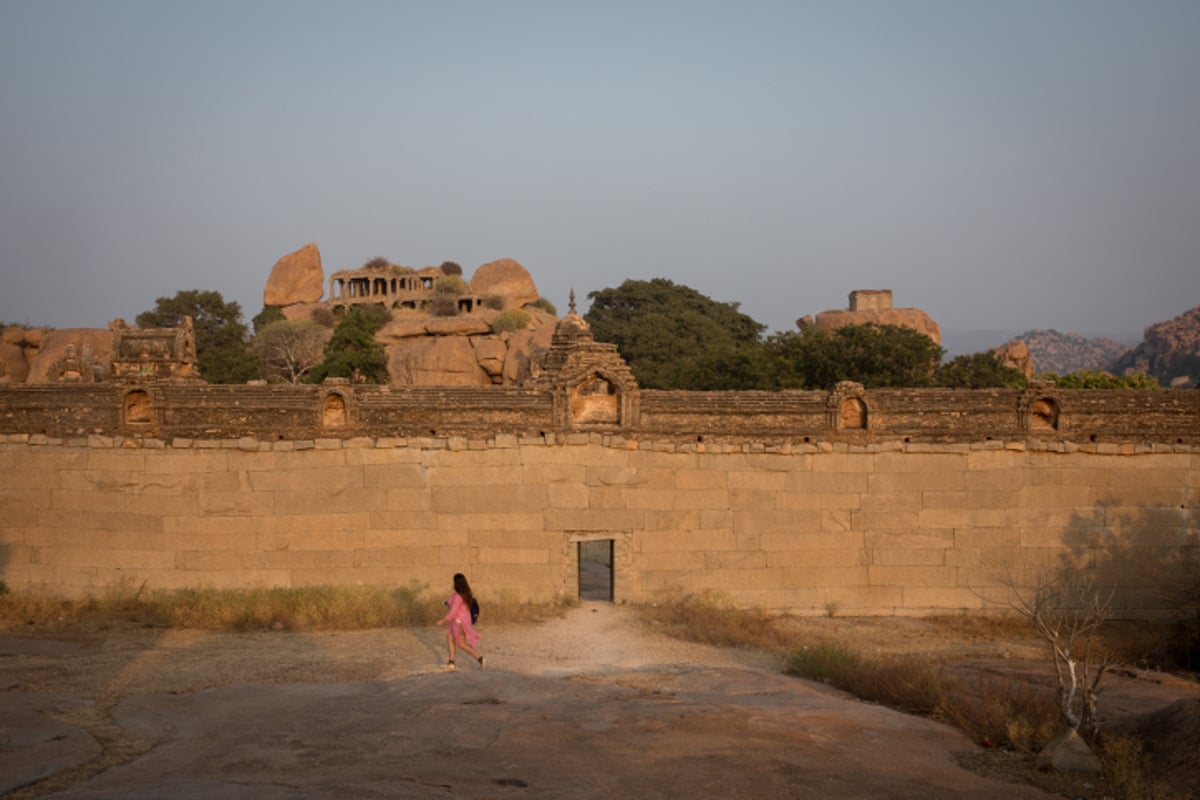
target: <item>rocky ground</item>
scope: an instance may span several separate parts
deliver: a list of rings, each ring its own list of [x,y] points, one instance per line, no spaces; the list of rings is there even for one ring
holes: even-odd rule
[[[1000,797],[1104,796],[1103,786],[1030,774],[1029,759],[987,750],[947,726],[858,701],[824,686],[784,676],[770,655],[685,644],[646,628],[631,609],[587,602],[562,618],[538,625],[483,626],[487,671],[460,655],[457,671],[443,671],[444,647],[439,628],[307,634],[235,634],[137,629],[36,636],[0,635],[0,794],[14,798],[610,797]],[[946,657],[1015,676],[1044,668],[1036,640],[999,639],[918,620],[822,619],[796,621],[821,637],[869,652],[917,652]],[[1200,686],[1167,676],[1123,670],[1109,681],[1105,702],[1114,723],[1146,721],[1163,729],[1159,745],[1184,744],[1174,756],[1185,769],[1200,770],[1196,759]]]

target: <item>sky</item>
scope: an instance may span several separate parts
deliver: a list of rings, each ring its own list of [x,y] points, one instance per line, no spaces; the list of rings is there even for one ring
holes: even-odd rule
[[[793,329],[796,318],[845,306],[854,289],[892,289],[896,307],[920,307],[939,323],[949,348],[973,331],[1016,333],[1038,327],[1139,342],[1143,328],[1200,303],[1200,1],[946,0],[487,2],[0,0],[0,322],[60,327],[103,327],[117,316],[129,320],[182,289],[215,290],[241,305],[246,322],[259,312],[272,264],[311,241],[320,248],[325,276],[380,256],[412,268],[459,262],[468,278],[483,263],[510,257],[527,267],[543,296],[565,313],[572,288],[584,313],[589,292],[662,276],[739,307],[772,331]]]

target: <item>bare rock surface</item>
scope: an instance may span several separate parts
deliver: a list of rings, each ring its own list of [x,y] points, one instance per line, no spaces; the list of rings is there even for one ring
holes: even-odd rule
[[[484,264],[477,269],[471,279],[470,286],[472,292],[482,296],[497,295],[503,298],[506,307],[514,306],[519,307],[525,304],[535,302],[538,298],[538,290],[529,272],[517,261],[506,258]]]
[[[49,330],[40,336],[36,352],[32,359],[26,379],[27,383],[44,383],[54,380],[50,373],[56,363],[67,355],[69,348],[73,349],[78,358],[92,362],[102,367],[107,367],[111,363],[112,341],[112,331],[108,329],[81,328]]]
[[[232,635],[183,630],[106,630],[78,638],[0,636],[0,738],[0,790],[16,797],[97,798],[339,798],[343,797],[730,798],[742,797],[1041,798],[1057,796],[1030,785],[981,774],[960,765],[976,747],[954,728],[853,699],[824,685],[786,677],[770,655],[683,643],[656,633],[639,622],[634,610],[605,603],[586,603],[547,623],[490,627],[481,619],[486,671],[463,655],[455,672],[441,670],[446,651],[439,628],[307,634],[265,633]],[[867,622],[815,619],[811,625],[838,637],[869,635],[881,643],[893,631],[896,646],[949,647],[946,637],[919,621]]]
[[[312,303],[321,300],[324,293],[324,276],[320,253],[316,243],[308,243],[298,250],[283,256],[273,266],[263,293],[263,302],[265,306],[286,306],[299,303]]]
[[[25,359],[23,348],[18,344],[3,340],[0,344],[0,383],[21,383],[25,381],[29,371],[29,366]]]
[[[813,324],[818,329],[834,330],[849,325],[860,325],[869,323],[910,328],[926,335],[940,346],[941,340],[940,326],[923,310],[915,308],[887,308],[879,309],[842,310],[838,309],[824,311],[816,315]]]

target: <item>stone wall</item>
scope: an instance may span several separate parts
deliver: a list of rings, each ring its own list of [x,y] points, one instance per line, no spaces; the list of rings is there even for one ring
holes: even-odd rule
[[[454,571],[465,571],[483,595],[544,600],[577,593],[579,541],[613,540],[615,601],[640,601],[670,594],[718,591],[735,602],[804,614],[912,615],[999,607],[1009,576],[1028,585],[1037,571],[1072,562],[1117,589],[1121,613],[1136,617],[1162,609],[1157,590],[1181,556],[1200,552],[1200,396],[1191,392],[947,392],[931,390],[752,393],[641,392],[636,419],[590,428],[557,415],[565,402],[550,391],[489,389],[391,390],[366,387],[236,387],[159,385],[143,387],[11,387],[0,392],[0,578],[10,587],[78,597],[123,584],[153,589],[348,584],[442,586]]]

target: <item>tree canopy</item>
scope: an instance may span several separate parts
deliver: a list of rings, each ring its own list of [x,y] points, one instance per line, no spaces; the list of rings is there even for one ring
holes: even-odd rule
[[[592,304],[585,318],[597,340],[616,344],[641,387],[653,389],[689,388],[693,389],[744,388],[724,385],[731,381],[715,367],[721,364],[753,360],[765,327],[738,310],[739,304],[717,302],[690,288],[663,278],[656,278],[649,281],[627,280],[619,287],[590,292],[588,296]]]
[[[949,388],[1008,388],[1023,389],[1026,384],[1025,376],[1021,371],[1006,365],[1001,357],[993,352],[982,352],[973,354],[961,355],[939,366],[935,372],[934,381],[936,385]]]
[[[860,325],[850,325],[831,330],[810,328],[801,332],[783,332],[769,338],[767,342],[772,388],[831,389],[840,381],[855,381],[869,388],[921,387],[933,385],[934,372],[942,353],[941,348],[925,334],[906,327],[868,323]]]
[[[388,359],[385,349],[374,339],[374,335],[384,323],[386,315],[355,306],[345,311],[324,348],[324,360],[309,372],[310,382],[319,383],[329,377],[344,377],[356,382],[375,384],[387,384],[390,379],[387,365]]]
[[[157,297],[155,308],[139,314],[135,319],[137,326],[144,328],[164,327],[169,328],[182,326],[184,317],[191,317],[196,340],[197,364],[201,377],[209,383],[243,383],[258,377],[258,363],[248,344],[248,330],[242,319],[240,304],[232,301],[226,302],[218,291],[182,290],[173,297]]]

